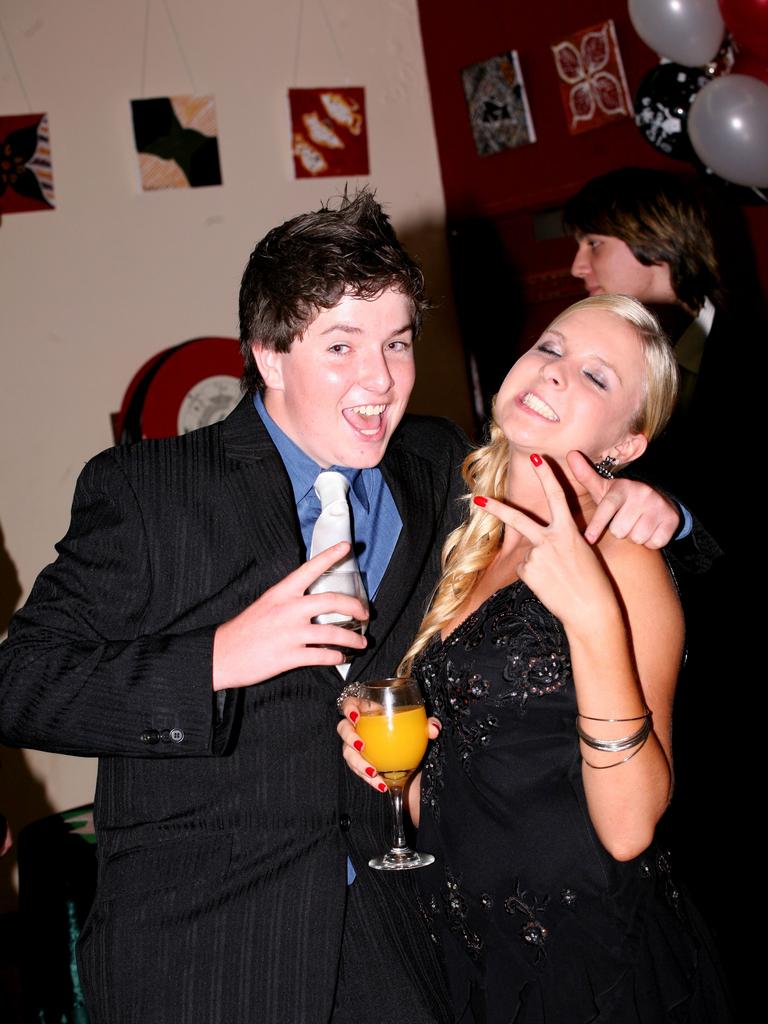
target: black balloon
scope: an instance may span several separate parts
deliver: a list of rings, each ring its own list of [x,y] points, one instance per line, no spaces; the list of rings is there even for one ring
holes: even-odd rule
[[[694,153],[687,133],[687,118],[692,101],[700,89],[712,79],[703,68],[691,68],[675,63],[662,63],[646,74],[640,85],[635,98],[635,121],[643,136],[652,146],[669,157],[681,160],[690,161],[694,159]]]

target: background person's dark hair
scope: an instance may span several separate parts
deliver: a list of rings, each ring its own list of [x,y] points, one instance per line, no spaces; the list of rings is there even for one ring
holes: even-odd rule
[[[427,306],[422,270],[401,246],[388,218],[369,190],[364,189],[352,198],[343,195],[335,209],[329,204],[317,211],[298,216],[271,230],[257,245],[251,255],[241,283],[239,304],[241,349],[245,365],[242,388],[251,393],[263,390],[264,384],[250,348],[255,341],[274,351],[287,352],[321,310],[334,307],[345,294],[372,300],[386,288],[398,289],[412,301],[414,338],[419,335]]]
[[[595,234],[616,237],[625,242],[636,259],[645,266],[667,263],[670,269],[671,283],[677,298],[694,312],[698,312],[707,296],[718,306],[722,301],[719,270],[709,217],[706,208],[697,195],[695,186],[671,173],[645,168],[623,168],[592,179],[566,204],[563,219],[566,230],[575,235]]]

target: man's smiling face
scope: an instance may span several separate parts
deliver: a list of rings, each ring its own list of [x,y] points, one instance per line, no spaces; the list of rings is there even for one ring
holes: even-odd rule
[[[371,300],[346,294],[333,309],[323,310],[284,354],[253,345],[254,356],[267,386],[264,399],[267,410],[280,428],[309,456],[322,467],[334,465],[356,468],[375,467],[382,459],[391,436],[403,416],[415,379],[412,334],[412,302],[402,293],[389,287]]]

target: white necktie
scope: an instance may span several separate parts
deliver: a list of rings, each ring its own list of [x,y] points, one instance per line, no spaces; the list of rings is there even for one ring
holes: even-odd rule
[[[314,487],[321,504],[321,511],[312,533],[309,558],[311,558],[335,544],[344,541],[352,544],[352,531],[349,505],[347,498],[350,483],[342,474],[335,471],[323,471],[317,476]],[[334,566],[329,572],[359,572],[355,556],[351,550],[349,556]],[[334,590],[333,580],[327,575],[308,588],[314,593]],[[346,616],[331,612],[316,617],[313,621],[323,624],[330,624],[345,620]],[[342,677],[346,679],[349,671],[349,664],[336,665],[337,670]]]
[[[310,551],[310,559],[340,541],[352,542],[352,533],[348,500],[349,481],[342,474],[335,471],[323,471],[317,476],[314,487],[321,504],[321,511],[313,530]],[[349,557],[332,568],[339,571],[354,571],[358,569],[354,556],[350,551]]]

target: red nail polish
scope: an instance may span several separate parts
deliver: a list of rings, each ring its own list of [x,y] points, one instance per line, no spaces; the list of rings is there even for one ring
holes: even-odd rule
[[[356,740],[355,740],[353,744],[354,748],[358,751],[362,751],[364,745],[362,740],[358,739]]]
[[[387,787],[385,783],[378,783],[378,787],[379,791],[383,793],[387,791]]]
[[[359,713],[353,709],[349,714],[349,718],[353,724],[357,721],[359,717]]]
[[[371,766],[370,766],[365,769],[366,774],[371,778],[375,776],[376,773],[376,769]]]
[[[541,456],[536,453],[530,454],[530,460],[535,467],[542,465],[542,460]]]
[[[474,496],[473,502],[478,506],[482,508],[486,507],[488,499],[483,496]]]

